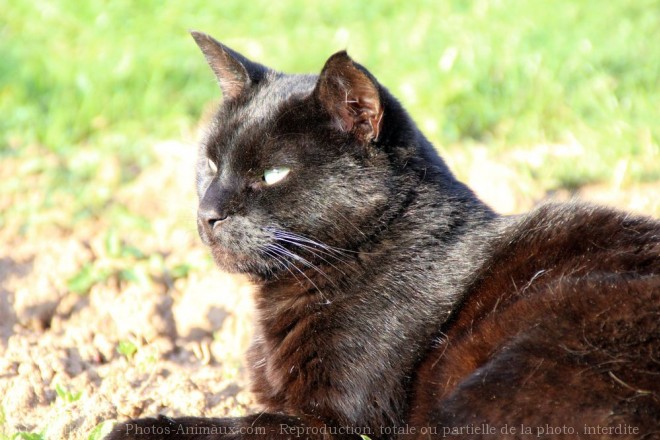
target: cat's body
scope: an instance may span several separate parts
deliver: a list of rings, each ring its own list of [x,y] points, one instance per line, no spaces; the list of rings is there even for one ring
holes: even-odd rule
[[[265,412],[236,419],[143,419],[119,425],[109,438],[217,439],[222,438],[326,438],[426,438],[431,437],[480,438],[550,436],[572,438],[650,438],[657,434],[660,409],[660,225],[654,221],[605,209],[578,205],[545,205],[524,217],[498,217],[454,177],[394,98],[367,72],[342,52],[331,57],[319,76],[283,75],[253,63],[202,34],[194,34],[222,87],[226,99],[200,152],[198,179],[200,234],[222,268],[249,274],[257,286],[255,339],[247,357],[255,394]],[[609,428],[626,424],[627,434],[619,437]]]
[[[453,321],[442,327],[445,333],[437,347],[418,368],[413,414],[408,422],[415,425],[431,420],[442,426],[462,426],[479,422],[500,428],[507,424],[521,433],[521,424],[531,428],[534,436],[542,434],[552,438],[611,438],[653,438],[660,434],[660,367],[658,356],[660,345],[659,301],[660,297],[658,224],[598,207],[574,205],[547,205],[534,211],[504,234],[473,284],[467,289],[465,302]],[[624,435],[597,428],[621,426],[637,427]],[[563,426],[560,432],[548,431]],[[467,438],[482,438],[478,434]]]

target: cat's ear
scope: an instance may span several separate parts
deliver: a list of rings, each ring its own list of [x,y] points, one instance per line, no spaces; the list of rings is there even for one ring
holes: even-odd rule
[[[204,55],[209,65],[213,71],[218,81],[223,93],[224,99],[234,99],[240,95],[249,85],[257,83],[264,77],[268,70],[267,68],[259,64],[252,62],[240,54],[225,46],[207,34],[195,31],[191,31],[192,36]]]
[[[363,67],[353,61],[344,50],[331,56],[327,61],[320,75],[314,94],[329,113],[340,130],[354,134],[360,141],[366,143],[377,140],[381,127],[383,110],[377,82]]]

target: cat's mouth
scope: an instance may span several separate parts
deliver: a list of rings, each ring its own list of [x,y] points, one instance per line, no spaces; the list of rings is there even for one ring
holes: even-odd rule
[[[218,245],[211,245],[210,248],[213,259],[220,269],[234,273],[248,273],[254,271],[255,262],[253,258],[243,254],[233,252]]]
[[[281,274],[289,274],[293,271],[296,271],[291,264],[283,262],[282,258],[274,259],[270,253],[236,253],[217,244],[213,244],[209,247],[214,261],[220,270],[231,273],[247,275],[252,281],[261,282],[281,278]]]
[[[246,224],[236,225],[226,224],[219,228],[208,228],[198,220],[198,232],[202,241],[209,249],[216,265],[222,270],[231,273],[241,273],[257,279],[266,279],[273,276],[282,269],[279,261],[272,258],[272,253],[268,251],[263,242],[269,238],[259,233],[251,233],[246,231]]]
[[[248,233],[244,230],[233,231],[228,228],[218,231],[210,230],[199,226],[199,234],[202,240],[209,248],[216,264],[220,269],[228,272],[245,274],[256,280],[265,280],[290,276],[294,278],[303,278],[307,276],[304,272],[317,273],[323,275],[325,269],[339,265],[346,259],[348,251],[333,247],[315,239],[291,232],[270,227],[262,228],[259,232]]]

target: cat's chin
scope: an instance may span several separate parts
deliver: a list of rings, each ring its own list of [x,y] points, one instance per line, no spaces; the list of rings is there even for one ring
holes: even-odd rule
[[[222,271],[233,274],[239,274],[247,276],[252,282],[263,282],[273,278],[275,270],[262,262],[256,260],[252,257],[238,254],[211,246],[211,253],[217,267]]]
[[[211,253],[215,263],[223,271],[231,273],[248,273],[252,271],[252,267],[254,263],[252,260],[244,256],[214,246],[210,246]]]

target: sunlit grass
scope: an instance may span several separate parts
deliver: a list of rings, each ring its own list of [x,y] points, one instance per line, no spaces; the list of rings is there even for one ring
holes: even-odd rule
[[[142,2],[0,0],[0,113],[0,157],[25,157],[36,162],[30,175],[38,174],[46,198],[30,208],[15,206],[1,217],[65,202],[75,219],[97,215],[110,205],[113,192],[151,163],[148,145],[156,140],[189,137],[206,104],[220,96],[213,79],[187,32],[189,28],[206,31],[254,59],[283,71],[316,72],[330,54],[345,47],[399,97],[426,133],[447,155],[475,144],[486,145],[493,157],[540,144],[574,146],[575,155],[549,155],[540,166],[511,160],[510,166],[542,188],[569,187],[611,179],[613,169],[624,162],[627,182],[659,180],[660,103],[660,0],[598,2],[594,0],[539,2],[529,0],[380,2],[235,1]],[[109,182],[98,178],[108,161],[116,161],[118,172]],[[23,184],[2,182],[0,194],[15,193]],[[50,155],[51,161],[40,163],[41,155]],[[16,180],[26,180],[17,170]]]

